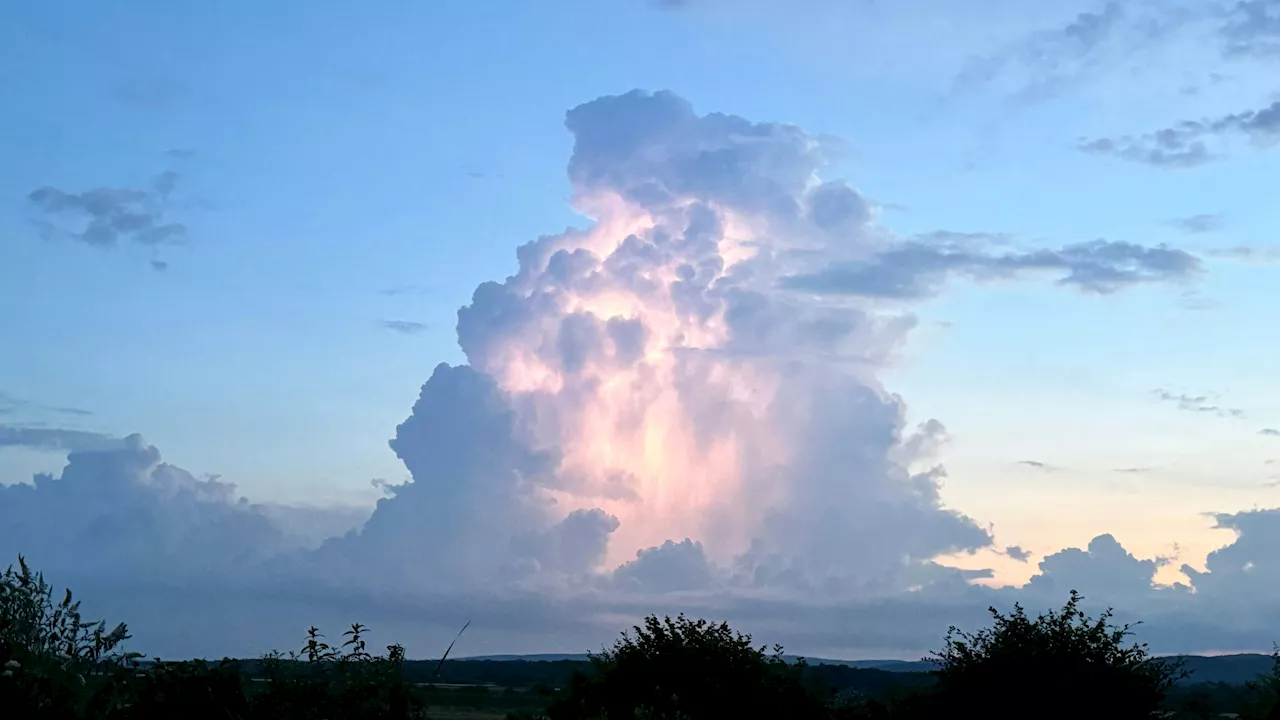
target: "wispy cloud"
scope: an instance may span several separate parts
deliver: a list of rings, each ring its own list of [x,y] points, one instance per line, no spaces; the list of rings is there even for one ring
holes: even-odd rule
[[[985,85],[1002,78],[1016,78],[1015,99],[1035,101],[1047,98],[1094,65],[1094,54],[1113,38],[1126,15],[1120,2],[1108,2],[1100,12],[1082,12],[1064,26],[1039,31],[997,52],[970,58],[955,79],[955,86],[962,91]]]
[[[1212,214],[1199,214],[1181,218],[1171,221],[1174,226],[1189,234],[1201,234],[1219,231],[1225,226],[1225,216],[1219,213]]]
[[[1202,261],[1188,252],[1163,245],[1149,246],[1102,240],[1066,245],[1059,248],[1018,251],[999,248],[986,236],[937,234],[898,244],[863,262],[836,262],[814,272],[783,278],[783,287],[823,294],[839,294],[891,299],[918,299],[936,294],[952,276],[979,281],[1005,280],[1039,273],[1057,275],[1057,284],[1091,294],[1107,295],[1140,284],[1185,281],[1201,273]]]
[[[1228,19],[1221,29],[1225,50],[1227,55],[1264,58],[1272,58],[1280,55],[1280,3],[1273,0],[1237,0],[1231,7]]]
[[[424,333],[429,327],[425,324],[420,322],[403,320],[381,320],[380,325],[385,328],[401,334],[414,335]]]
[[[1046,472],[1055,472],[1058,468],[1040,461],[1030,460],[1020,460],[1015,464]]]
[[[1213,403],[1211,397],[1207,395],[1192,395],[1184,393],[1174,393],[1165,389],[1158,389],[1153,392],[1163,401],[1173,403],[1181,410],[1190,412],[1210,414],[1222,417],[1239,418],[1245,417],[1245,410],[1238,408],[1225,407]]]
[[[168,219],[172,208],[171,197],[181,181],[181,176],[173,170],[167,170],[155,176],[148,187],[100,187],[78,192],[71,192],[50,186],[41,186],[27,195],[28,205],[38,213],[34,223],[45,239],[69,239],[99,248],[113,248],[129,243],[154,249],[184,242],[189,234],[185,223]],[[158,259],[152,259],[152,268],[161,272],[168,265]]]
[[[999,84],[1010,89],[1010,98],[1017,103],[1034,103],[1048,100],[1092,77],[1107,74],[1136,52],[1146,49],[1172,38],[1204,17],[1204,13],[1188,7],[1111,1],[1101,5],[1098,9],[1078,13],[1065,24],[1032,32],[1000,50],[971,58],[956,76],[954,86],[961,91]]]
[[[16,396],[0,391],[0,414],[11,414],[21,411],[40,414],[49,413],[83,417],[94,415],[92,411],[78,407],[49,405]]]
[[[0,425],[0,447],[22,447],[50,451],[66,451],[70,452],[108,450],[121,447],[122,439],[96,432],[68,429],[25,426]]]
[[[1239,245],[1231,247],[1208,250],[1206,254],[1212,257],[1235,260],[1248,263],[1267,263],[1280,262],[1280,246],[1272,245]]]
[[[405,284],[384,288],[379,290],[377,294],[388,297],[395,297],[407,295],[422,295],[430,293],[430,289],[420,285],[412,284]]]
[[[1203,120],[1188,120],[1144,135],[1082,140],[1078,146],[1081,151],[1094,154],[1107,155],[1134,162],[1165,168],[1188,168],[1202,165],[1219,157],[1220,153],[1212,151],[1210,143],[1231,136],[1244,136],[1260,147],[1271,147],[1280,141],[1280,100],[1260,109],[1243,111]]]
[[[1270,428],[1264,428],[1259,431],[1260,435],[1269,436],[1280,436],[1280,429]]]

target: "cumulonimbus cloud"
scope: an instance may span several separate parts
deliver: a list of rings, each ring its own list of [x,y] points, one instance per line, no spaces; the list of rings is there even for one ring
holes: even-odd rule
[[[939,451],[949,438],[941,421],[907,424],[905,402],[880,382],[916,321],[907,308],[885,309],[883,298],[912,299],[937,291],[950,276],[1011,280],[1046,275],[1061,284],[1103,294],[1141,283],[1186,281],[1200,269],[1197,258],[1173,248],[1102,242],[1009,252],[989,237],[943,233],[907,240],[878,225],[870,203],[850,184],[820,176],[830,156],[823,141],[794,126],[698,112],[675,94],[636,92],[586,102],[566,115],[575,146],[568,165],[575,206],[590,222],[521,245],[515,275],[480,285],[458,316],[458,339],[467,364],[437,366],[390,444],[412,478],[392,487],[364,522],[314,548],[296,514],[247,503],[227,484],[174,469],[138,437],[72,454],[62,476],[0,489],[0,552],[26,552],[51,571],[92,580],[91,587],[118,602],[157,584],[211,612],[230,607],[276,608],[364,610],[363,622],[476,612],[494,633],[556,632],[594,642],[616,630],[616,617],[675,606],[767,626],[782,608],[809,608],[813,618],[886,620],[914,608],[929,622],[883,631],[855,627],[845,640],[926,649],[956,617],[1002,596],[971,584],[992,572],[943,567],[936,557],[994,547],[991,530],[942,502]],[[1099,539],[1084,553],[1046,556],[1036,589],[1065,582],[1107,587],[1151,587],[1152,574],[1113,540]],[[169,632],[151,630],[157,646],[185,649],[175,622]],[[111,577],[148,577],[135,589]],[[144,620],[164,626],[166,615],[156,610]],[[1004,553],[1027,559],[1016,545]]]

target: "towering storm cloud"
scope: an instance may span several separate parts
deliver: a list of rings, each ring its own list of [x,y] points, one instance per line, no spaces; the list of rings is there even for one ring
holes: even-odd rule
[[[908,433],[902,400],[884,390],[875,376],[902,343],[912,317],[782,288],[779,279],[832,257],[855,257],[878,248],[870,203],[846,184],[820,182],[825,147],[796,127],[699,114],[675,94],[634,92],[578,106],[566,118],[576,143],[569,167],[576,207],[592,224],[541,238],[518,249],[519,271],[505,281],[484,283],[458,315],[458,337],[470,367],[438,369],[392,444],[415,478],[382,503],[360,537],[343,541],[378,557],[387,538],[452,549],[450,567],[477,579],[520,569],[578,573],[606,570],[676,549],[707,554],[697,567],[735,567],[737,580],[767,587],[789,576],[850,589],[888,588],[909,564],[991,543],[987,531],[939,502],[940,470],[932,466],[929,451],[945,434],[938,423]],[[420,544],[403,555],[405,563],[421,563]]]
[[[943,234],[907,241],[875,226],[875,205],[846,183],[821,179],[830,148],[795,126],[700,114],[674,94],[635,92],[591,101],[568,112],[566,123],[575,140],[569,169],[574,205],[591,223],[520,246],[518,272],[502,282],[484,282],[458,316],[458,339],[469,366],[438,368],[391,445],[414,476],[383,502],[362,533],[326,550],[352,556],[362,568],[394,564],[396,573],[488,582],[620,570],[634,587],[667,588],[658,571],[669,565],[687,587],[706,587],[713,578],[689,579],[691,567],[715,575],[715,582],[788,592],[822,588],[842,596],[901,591],[918,580],[919,569],[938,554],[981,549],[993,541],[987,531],[939,500],[943,471],[933,460],[947,433],[938,421],[907,429],[902,399],[886,391],[876,377],[895,357],[915,319],[908,312],[883,304],[883,294],[805,281],[852,270],[867,275],[891,261],[896,282],[936,286],[952,274],[989,280],[1031,273],[1056,273],[1062,283],[1094,290],[1190,275],[1200,261],[1178,250],[1099,241],[1058,251],[994,252],[981,238]],[[439,559],[423,555],[443,546],[451,549]]]
[[[1068,290],[1100,296],[1140,284],[1187,281],[1201,272],[1200,259],[1175,248],[1096,240],[1053,248],[1021,248],[999,236],[942,232],[903,238],[878,224],[878,207],[853,186],[828,177],[833,149],[795,126],[699,113],[674,94],[635,92],[588,101],[566,115],[575,146],[567,168],[582,225],[518,247],[515,275],[480,285],[458,315],[457,336],[467,364],[437,366],[389,444],[413,477],[391,487],[364,524],[313,549],[315,527],[350,527],[350,517],[248,505],[228,487],[160,463],[159,454],[136,437],[74,454],[61,479],[0,489],[0,552],[25,551],[59,569],[142,572],[170,581],[200,573],[202,607],[258,605],[268,596],[280,615],[329,603],[372,623],[382,614],[416,624],[427,607],[451,621],[460,603],[484,631],[577,628],[575,638],[608,637],[622,618],[699,601],[714,614],[755,619],[795,615],[797,603],[839,618],[902,616],[911,602],[929,623],[904,629],[912,642],[944,632],[955,608],[980,609],[993,597],[968,583],[992,573],[942,567],[938,556],[992,547],[990,530],[942,501],[939,450],[949,437],[938,419],[908,427],[904,401],[880,383],[916,323],[909,304],[954,283],[1046,277]],[[1121,583],[1130,596],[1151,586],[1153,568],[1105,536],[1087,549],[1047,557],[1035,589],[1071,582]],[[45,435],[12,431],[13,444],[32,444]],[[1242,546],[1264,535],[1238,522]],[[76,561],[81,544],[100,552]],[[191,652],[174,634],[168,647]]]

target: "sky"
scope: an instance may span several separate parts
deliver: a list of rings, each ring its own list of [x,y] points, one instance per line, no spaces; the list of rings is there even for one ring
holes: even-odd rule
[[[130,622],[140,650],[168,655],[248,654],[295,645],[308,624],[360,622],[428,657],[472,619],[463,653],[574,652],[594,648],[648,611],[723,617],[794,652],[843,657],[914,657],[938,645],[949,624],[980,623],[987,605],[1059,605],[1072,588],[1134,620],[1158,652],[1266,651],[1280,636],[1280,401],[1279,336],[1269,331],[1280,244],[1273,178],[1280,177],[1280,2],[1189,0],[1035,3],[922,0],[567,0],[353,4],[337,2],[17,3],[0,10],[0,105],[0,230],[0,555],[25,556],[102,612]],[[213,638],[190,628],[228,625]]]

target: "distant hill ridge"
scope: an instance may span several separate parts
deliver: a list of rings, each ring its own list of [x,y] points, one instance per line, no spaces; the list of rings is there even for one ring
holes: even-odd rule
[[[1271,656],[1262,654],[1234,654],[1217,656],[1172,656],[1166,659],[1182,661],[1190,675],[1183,683],[1218,682],[1235,685],[1239,685],[1271,672],[1273,661]],[[934,669],[933,663],[926,661],[910,661],[883,659],[855,660],[844,660],[823,658],[805,658],[810,665],[831,665],[862,669],[870,669],[898,673],[926,672]],[[459,662],[469,661],[516,662],[582,662],[589,659],[586,653],[568,654],[494,655],[457,658]],[[788,656],[792,661],[797,657]]]
[[[810,664],[836,665],[864,669],[879,669],[900,672],[922,672],[934,669],[931,662],[881,659],[865,660],[844,660],[806,657],[805,660]],[[515,661],[534,662],[556,662],[567,661],[576,662],[587,661],[590,656],[586,653],[572,653],[554,654],[517,654],[473,656],[453,658],[458,661],[482,661],[505,662]],[[798,660],[801,656],[785,656],[788,661]]]

